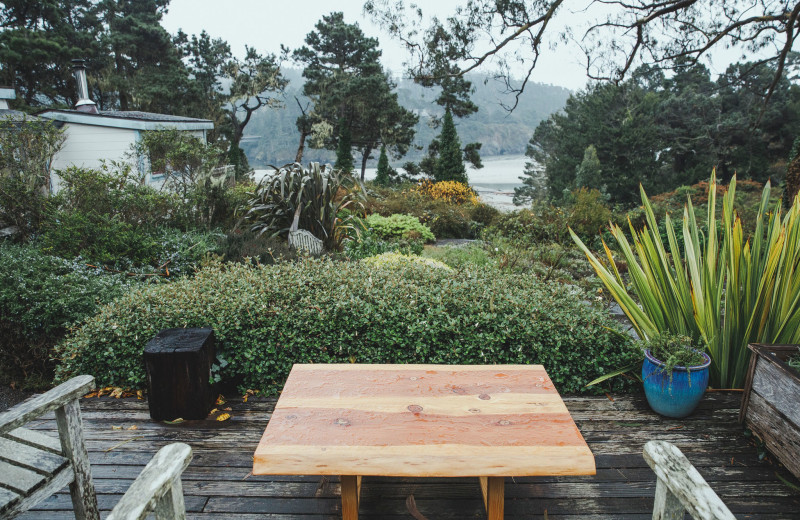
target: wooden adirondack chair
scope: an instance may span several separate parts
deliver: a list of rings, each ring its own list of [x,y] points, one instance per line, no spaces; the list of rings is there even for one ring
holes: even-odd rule
[[[97,501],[92,481],[88,455],[83,440],[82,423],[78,399],[95,388],[94,377],[83,375],[74,378],[40,395],[26,401],[0,414],[0,518],[13,518],[69,484],[76,520],[99,520]],[[21,427],[27,423],[50,411],[55,411],[59,435],[58,439]]]
[[[0,519],[11,519],[69,485],[76,520],[96,520],[100,518],[87,452],[83,438],[82,423],[78,399],[95,388],[94,377],[83,375],[74,378],[42,394],[20,404],[0,414]],[[185,519],[185,512],[180,475],[192,459],[191,448],[184,444],[176,443],[163,447],[147,465],[108,517],[113,520],[136,520],[145,518],[149,511],[155,511],[157,520],[170,520]],[[59,439],[22,427],[27,423],[51,411],[55,411],[59,435]]]
[[[644,448],[644,459],[657,475],[657,480],[653,516],[653,520],[683,520],[686,511],[693,517],[698,520],[736,520],[732,513],[679,449],[670,443],[663,441],[648,441]]]

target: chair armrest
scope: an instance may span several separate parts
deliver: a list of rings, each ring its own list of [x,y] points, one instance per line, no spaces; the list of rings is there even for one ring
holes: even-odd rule
[[[146,466],[114,508],[106,520],[137,520],[144,519],[157,505],[160,500],[171,492],[176,483],[180,491],[180,477],[192,458],[192,450],[188,445],[181,443],[174,443],[161,448]],[[181,490],[180,503],[180,508],[183,508]]]
[[[663,441],[648,441],[644,448],[644,458],[657,476],[659,485],[665,485],[669,492],[677,499],[693,518],[705,520],[735,520],[733,514],[678,448],[670,443]]]
[[[77,399],[95,389],[94,377],[87,375],[81,375],[73,378],[42,394],[20,403],[0,414],[0,435],[25,424],[39,416],[63,406],[70,401]]]

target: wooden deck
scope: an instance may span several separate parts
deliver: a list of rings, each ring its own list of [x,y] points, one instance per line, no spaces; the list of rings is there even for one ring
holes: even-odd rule
[[[775,472],[797,484],[786,471],[767,461],[759,461],[755,447],[745,438],[737,420],[739,393],[709,393],[694,416],[683,420],[666,420],[650,412],[642,396],[615,396],[613,401],[605,397],[566,397],[565,403],[596,458],[597,476],[589,477],[516,478],[506,480],[506,518],[515,518],[582,519],[650,519],[656,479],[642,457],[643,444],[650,439],[668,440],[678,446],[739,518],[787,519],[800,517],[800,495],[779,481]],[[146,402],[133,399],[94,398],[81,400],[90,457],[101,510],[109,511],[159,447],[178,440],[192,445],[195,457],[183,477],[188,518],[245,520],[254,519],[319,520],[341,518],[339,478],[321,481],[319,477],[257,477],[250,475],[253,453],[268,421],[275,400],[251,398],[247,404],[235,397],[223,405],[232,407],[230,420],[220,423],[212,419],[172,425],[150,422]],[[372,478],[363,479],[361,519],[414,519],[407,507],[407,498],[413,494],[418,512],[429,520],[486,518],[477,479]],[[70,497],[66,489],[20,518],[29,519],[72,519]],[[51,418],[31,424],[33,428],[55,431],[55,421]]]

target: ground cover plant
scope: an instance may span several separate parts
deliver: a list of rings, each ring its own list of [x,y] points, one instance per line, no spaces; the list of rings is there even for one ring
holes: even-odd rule
[[[220,373],[224,380],[273,394],[280,389],[293,363],[303,362],[412,363],[543,363],[561,392],[581,392],[586,383],[614,367],[630,363],[629,340],[603,310],[588,304],[566,288],[492,269],[450,270],[415,264],[385,267],[364,263],[306,259],[298,262],[264,266],[237,264],[215,264],[169,285],[138,288],[102,308],[60,344],[58,378],[63,379],[82,372],[97,376],[98,384],[140,388],[146,385],[142,356],[143,345],[159,330],[169,327],[211,326],[215,331],[219,355],[228,363]],[[626,383],[614,382],[617,389]]]

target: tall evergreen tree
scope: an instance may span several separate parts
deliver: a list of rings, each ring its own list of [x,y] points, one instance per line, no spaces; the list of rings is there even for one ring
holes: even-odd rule
[[[352,147],[349,125],[341,118],[339,127],[336,152],[336,160],[333,168],[347,172],[352,172],[354,168],[354,163],[351,151]]]
[[[88,59],[90,67],[99,69],[104,58],[102,49],[98,41],[103,28],[99,19],[97,6],[90,0],[6,0],[0,6],[0,84],[13,87],[19,97],[18,103],[30,106],[53,104],[70,106],[77,101],[75,89],[71,76],[71,59],[80,58]]]
[[[325,16],[315,26],[315,30],[306,36],[305,45],[294,52],[293,57],[305,65],[303,76],[306,80],[303,93],[314,102],[313,118],[338,128],[343,120],[347,123],[351,138],[351,144],[361,155],[361,176],[363,180],[367,162],[374,152],[383,144],[397,157],[404,155],[410,147],[418,117],[399,105],[394,84],[384,73],[379,61],[381,53],[377,39],[366,36],[357,24],[346,24],[342,12],[335,12]],[[330,149],[340,149],[339,137],[341,131],[324,144]]]
[[[170,0],[103,0],[99,4],[107,30],[100,39],[110,54],[110,84],[117,93],[118,105],[121,110],[140,110],[183,115],[186,108],[185,100],[191,87],[188,72],[182,60],[180,49],[174,45],[172,37],[160,24]]]
[[[375,183],[382,186],[388,186],[391,182],[389,160],[386,151],[386,146],[382,145],[378,161],[376,174]]]
[[[576,167],[575,183],[578,188],[583,188],[596,189],[603,193],[607,190],[602,178],[602,168],[595,146],[590,144],[585,150],[582,162]]]
[[[468,182],[466,171],[463,160],[461,145],[454,123],[451,111],[446,109],[442,124],[442,130],[438,138],[439,144],[439,155],[434,168],[433,176],[436,181],[455,181],[467,184]]]

